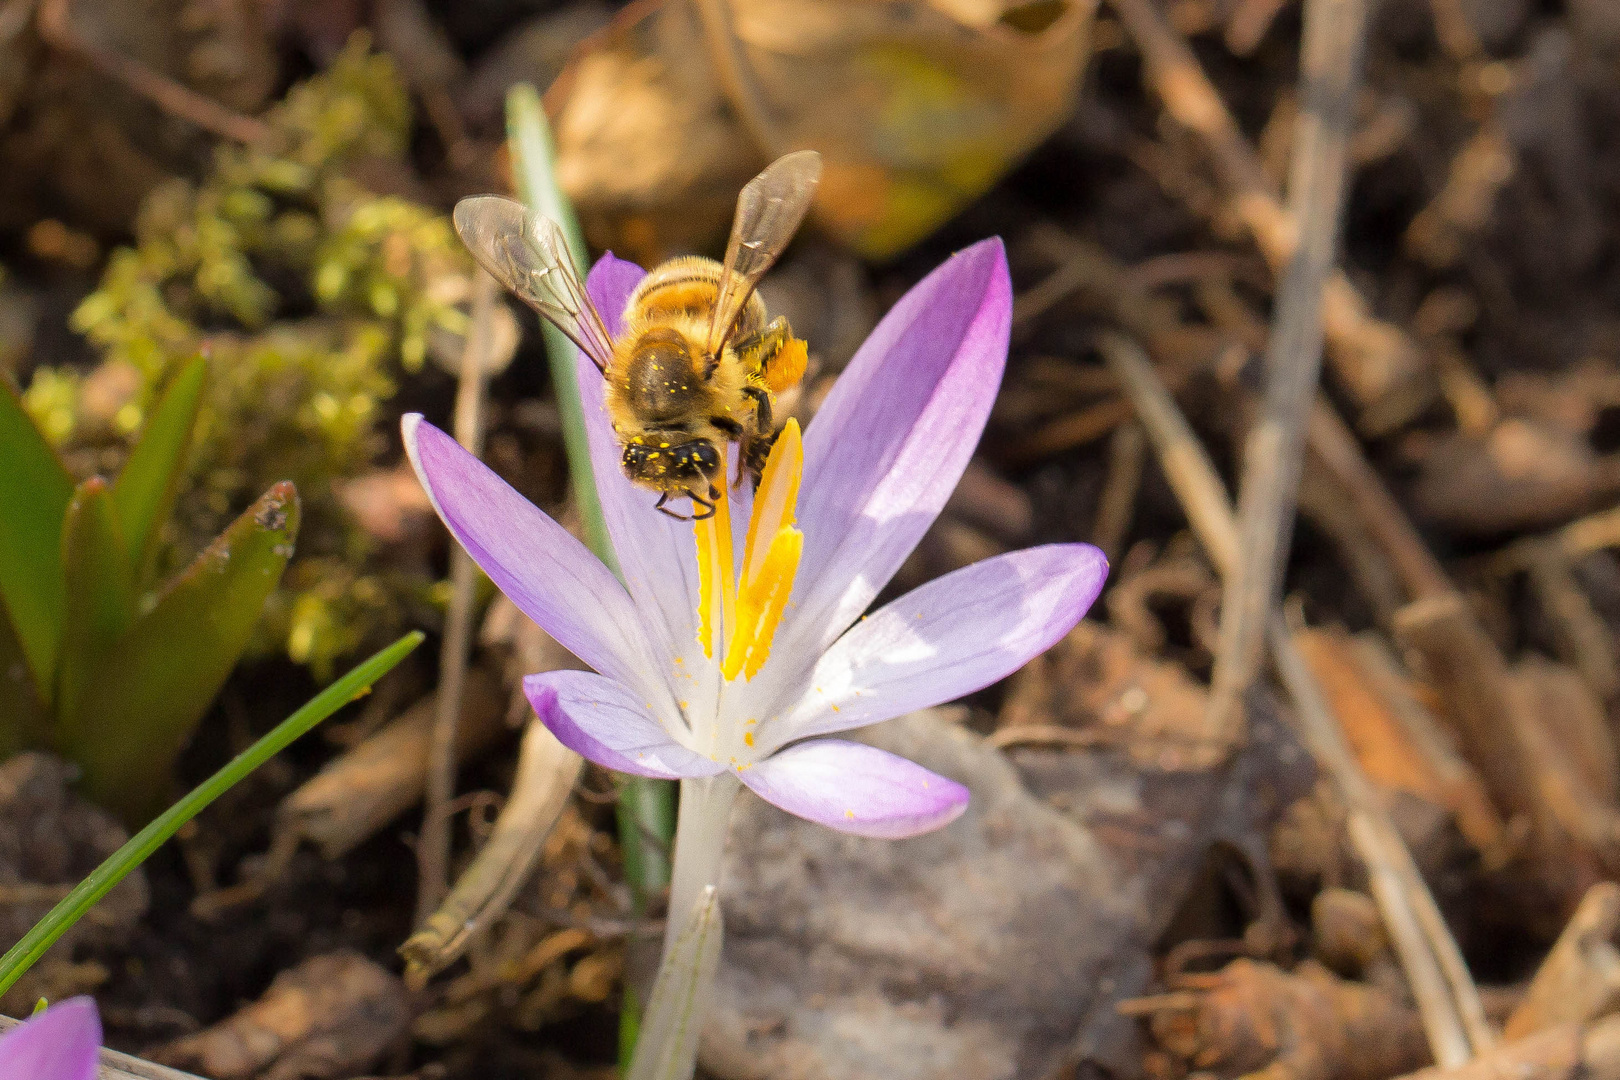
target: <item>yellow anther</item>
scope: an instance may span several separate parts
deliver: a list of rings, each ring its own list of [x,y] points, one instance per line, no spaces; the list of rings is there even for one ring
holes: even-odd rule
[[[744,582],[757,575],[765,553],[755,541],[763,537],[766,544],[772,542],[780,530],[793,525],[803,465],[802,437],[797,420],[790,418],[774,444],[768,457],[756,495],[747,535],[742,573]]]
[[[699,640],[707,656],[714,657],[715,642],[725,642],[721,671],[728,681],[741,674],[751,679],[763,665],[791,593],[803,548],[803,534],[793,526],[796,501],[802,475],[803,451],[799,425],[791,418],[774,444],[763,471],[748,529],[741,573],[734,573],[729,507],[724,490],[716,500],[713,517],[694,523],[700,576]]]
[[[733,679],[740,673],[751,679],[767,659],[771,643],[790,594],[803,549],[803,532],[788,526],[780,530],[770,544],[758,575],[750,580],[745,580],[738,596],[736,628],[731,637],[722,671],[727,679]]]
[[[736,599],[732,536],[726,487],[721,483],[712,515],[694,523],[700,580],[699,629],[698,637],[706,656],[713,657],[716,643],[724,641],[729,628],[735,625],[736,617],[735,609]],[[721,453],[722,477],[725,473],[724,449]]]

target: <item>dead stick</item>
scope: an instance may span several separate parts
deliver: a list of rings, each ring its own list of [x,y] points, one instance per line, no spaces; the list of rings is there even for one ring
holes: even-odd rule
[[[1323,335],[1321,317],[1323,285],[1334,264],[1344,196],[1348,144],[1367,18],[1365,0],[1307,0],[1299,91],[1304,104],[1298,118],[1289,187],[1290,212],[1303,229],[1279,288],[1265,362],[1267,387],[1260,417],[1246,438],[1239,502],[1240,559],[1235,572],[1225,576],[1219,644],[1209,705],[1214,737],[1228,742],[1239,737],[1243,727],[1242,699],[1262,664],[1266,623],[1276,604],[1296,511],[1308,414],[1319,380]]]
[[[512,792],[489,837],[439,909],[419,922],[420,929],[399,949],[407,964],[407,984],[419,989],[433,975],[459,958],[473,940],[507,909],[539,859],[545,841],[563,811],[584,764],[581,757],[561,744],[538,719],[531,716],[521,747]]]
[[[162,74],[129,56],[91,41],[79,33],[72,23],[68,0],[42,0],[36,16],[36,26],[41,38],[54,47],[82,58],[104,74],[118,81],[164,110],[189,122],[205,132],[251,145],[265,144],[271,136],[271,127],[258,119],[240,114]]]
[[[1547,1028],[1521,1039],[1500,1044],[1493,1052],[1483,1055],[1459,1068],[1433,1067],[1409,1074],[1400,1080],[1600,1080],[1620,1080],[1620,1016],[1608,1016],[1585,1027],[1572,1023]]]
[[[780,126],[773,117],[758,80],[736,33],[728,0],[698,0],[696,7],[702,26],[710,62],[724,92],[751,138],[765,155],[774,156],[785,143]]]
[[[1296,219],[1282,204],[1255,151],[1235,121],[1187,43],[1152,0],[1110,0],[1145,59],[1148,74],[1169,115],[1202,139],[1239,215],[1273,270],[1279,272],[1293,260],[1299,235]],[[1372,316],[1364,299],[1343,272],[1333,271],[1324,284],[1322,319],[1336,375],[1363,409],[1358,421],[1368,430],[1385,431],[1398,426],[1428,402],[1427,370],[1415,341],[1398,328]]]
[[[1366,458],[1354,434],[1325,401],[1319,401],[1311,416],[1308,440],[1311,453],[1337,482],[1372,539],[1385,554],[1413,600],[1452,595],[1456,591],[1449,578]]]
[[[450,845],[450,803],[453,796],[457,764],[455,748],[462,693],[470,647],[476,567],[464,548],[453,542],[451,554],[451,593],[440,660],[440,680],[437,711],[431,738],[424,818],[418,849],[419,883],[416,920],[418,926],[436,910],[447,892]],[[458,442],[476,457],[482,440],[481,413],[484,380],[493,341],[493,322],[496,286],[493,278],[480,268],[475,275],[471,324],[462,354],[453,428]]]
[[[1108,471],[1099,500],[1091,539],[1112,563],[1118,558],[1129,530],[1140,490],[1146,451],[1146,438],[1139,424],[1130,421],[1115,429],[1110,443]]]
[[[1295,700],[1309,748],[1334,777],[1351,812],[1350,836],[1368,870],[1375,897],[1413,990],[1436,1061],[1456,1065],[1488,1046],[1493,1038],[1462,957],[1410,855],[1354,757],[1316,679],[1299,654],[1285,623],[1274,607],[1267,628],[1278,669]],[[1219,475],[1144,353],[1132,340],[1113,333],[1100,337],[1099,349],[1120,378],[1160,458],[1163,469],[1206,550],[1223,574],[1231,575],[1240,562],[1239,531]]]

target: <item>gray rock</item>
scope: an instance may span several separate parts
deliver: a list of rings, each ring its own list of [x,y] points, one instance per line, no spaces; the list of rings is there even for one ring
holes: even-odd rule
[[[852,1080],[950,1077],[954,1080],[999,1080],[1042,1075],[1063,1057],[1083,1019],[1118,988],[1120,973],[1112,970],[1118,939],[1135,937],[1136,894],[1113,887],[1121,877],[1114,859],[1082,828],[1028,793],[1007,758],[935,713],[920,713],[875,728],[869,741],[967,784],[974,797],[964,817],[937,833],[905,841],[857,839],[802,821],[744,794],[733,816],[724,882],[726,942],[717,998],[703,1041],[703,1065],[718,1076],[743,1080]]]
[[[1118,753],[1018,752],[1016,762],[952,722],[950,709],[899,718],[867,732],[867,740],[968,785],[974,796],[964,816],[938,833],[905,841],[855,839],[789,816],[744,792],[734,812],[724,874],[725,948],[699,1058],[705,1070],[725,1080],[1041,1080],[1084,1062],[1124,1077],[1139,1071],[1138,1029],[1113,1006],[1149,988],[1152,951],[1216,840],[1241,841],[1247,850],[1280,808],[1309,788],[1311,769],[1273,718],[1257,725],[1248,750],[1210,770],[1146,769]]]

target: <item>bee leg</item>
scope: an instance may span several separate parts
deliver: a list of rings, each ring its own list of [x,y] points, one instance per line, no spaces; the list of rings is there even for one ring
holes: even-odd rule
[[[709,418],[711,425],[733,438],[740,438],[744,433],[744,427],[728,416],[714,416]]]
[[[680,514],[666,505],[667,501],[670,497],[671,493],[666,491],[660,493],[660,497],[655,504],[655,509],[668,516],[680,521],[688,521],[693,519],[689,516]]]
[[[743,388],[743,394],[755,401],[756,411],[756,428],[761,433],[772,432],[774,424],[770,392],[762,387],[749,385]]]
[[[792,331],[786,316],[779,316],[755,333],[734,343],[733,347],[738,356],[758,359],[757,370],[763,367],[792,336]]]
[[[711,485],[709,489],[709,499],[704,499],[696,493],[689,490],[687,494],[693,506],[694,513],[689,520],[696,521],[708,520],[716,514],[716,502],[720,493]]]
[[[808,351],[805,341],[793,337],[793,332],[785,317],[779,316],[759,333],[736,346],[737,355],[743,359],[749,372],[771,391],[781,392],[799,383],[803,378],[808,362]]]
[[[777,437],[777,433],[768,430],[761,434],[755,435],[746,440],[742,449],[744,467],[752,479],[756,489],[761,481],[764,468]]]

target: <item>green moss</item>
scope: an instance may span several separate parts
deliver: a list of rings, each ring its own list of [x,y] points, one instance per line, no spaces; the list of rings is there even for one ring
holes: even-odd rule
[[[374,186],[407,187],[412,175],[406,152],[411,119],[408,94],[390,58],[373,53],[359,34],[326,72],[298,86],[266,118],[275,136],[265,147],[222,146],[201,183],[174,180],[150,194],[136,222],[137,244],[112,254],[99,287],[74,313],[73,325],[102,349],[107,364],[127,364],[140,374],[141,387],[108,432],[83,410],[76,376],[49,368],[37,372],[26,399],[29,410],[58,444],[107,442],[139,426],[142,411],[176,366],[200,351],[210,358],[211,376],[186,493],[169,537],[168,563],[181,565],[270,483],[292,479],[305,498],[306,524],[271,625],[281,646],[320,672],[385,629],[401,588],[364,569],[368,546],[337,503],[333,482],[369,469],[384,441],[377,421],[400,375],[420,368],[435,330],[462,332],[472,267],[445,214],[398,197],[373,193]]]

